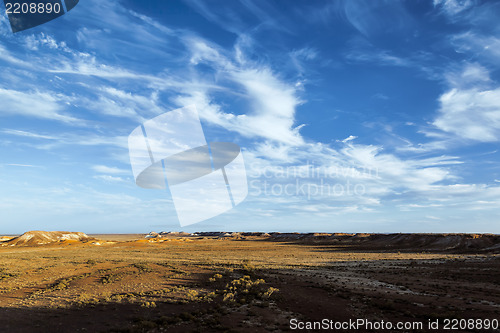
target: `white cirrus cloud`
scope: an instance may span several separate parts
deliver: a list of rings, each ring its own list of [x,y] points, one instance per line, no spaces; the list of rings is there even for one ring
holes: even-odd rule
[[[440,8],[447,16],[452,17],[465,11],[470,8],[474,5],[474,1],[470,0],[434,0],[433,2],[434,6]]]
[[[94,165],[91,169],[99,173],[108,174],[118,175],[121,174],[128,174],[132,173],[128,170],[121,169],[116,167],[111,167],[103,165]]]
[[[0,131],[1,133],[18,136],[36,139],[56,140],[60,139],[58,137],[49,135],[34,133],[26,131],[10,129],[5,129]]]
[[[126,182],[126,180],[124,178],[115,176],[107,175],[98,175],[93,177],[95,179],[101,180],[105,182],[113,183],[120,182]]]
[[[283,80],[267,66],[251,63],[247,61],[238,61],[241,57],[241,50],[234,55],[235,61],[215,44],[206,41],[199,37],[186,36],[183,41],[191,53],[191,65],[195,66],[203,63],[212,66],[220,80],[225,79],[237,86],[231,90],[232,94],[246,98],[250,104],[248,112],[238,115],[228,112],[224,112],[222,107],[213,101],[210,94],[213,90],[220,91],[221,87],[199,84],[200,77],[192,79],[193,85],[186,82],[180,89],[183,94],[174,99],[179,106],[196,104],[201,118],[211,123],[237,132],[243,136],[253,138],[259,138],[294,145],[302,145],[304,141],[299,132],[301,126],[295,123],[295,115],[297,106],[303,103],[296,92],[300,89],[294,84]]]
[[[63,113],[63,102],[67,101],[67,97],[50,92],[43,92],[37,91],[25,92],[9,89],[0,88],[0,99],[2,102],[0,108],[0,115],[20,115],[46,119],[54,120],[66,123],[78,124],[82,124],[82,120]]]
[[[498,64],[498,59],[500,56],[500,38],[494,35],[490,35],[479,33],[473,30],[452,36],[451,42],[457,52],[462,53],[469,53],[474,54],[475,57],[479,57],[488,60],[493,64]]]
[[[456,136],[471,140],[483,142],[492,142],[500,140],[500,88],[489,90],[481,90],[473,88],[464,90],[454,88],[442,95],[439,100],[440,104],[439,115],[433,124],[441,130],[455,134]]]

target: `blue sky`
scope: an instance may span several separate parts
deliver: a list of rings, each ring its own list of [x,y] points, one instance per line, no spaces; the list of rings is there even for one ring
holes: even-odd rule
[[[378,232],[500,232],[500,174],[498,145],[500,138],[500,3],[495,1],[449,0],[419,1],[110,1],[83,0],[72,11],[56,20],[13,35],[3,8],[0,17],[0,218],[2,233],[18,233],[32,229],[122,233],[180,229],[169,191],[142,189],[135,185],[128,155],[127,138],[132,130],[148,119],[176,108],[196,104],[208,141],[234,141],[242,147],[250,185],[248,198],[233,210],[183,230]]]

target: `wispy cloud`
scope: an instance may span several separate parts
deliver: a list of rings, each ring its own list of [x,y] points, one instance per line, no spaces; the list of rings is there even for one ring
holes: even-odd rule
[[[122,169],[115,167],[111,167],[103,165],[95,165],[93,166],[92,167],[92,171],[93,170],[100,173],[107,174],[115,175],[124,174],[129,174],[132,172],[129,170]]]
[[[434,125],[446,132],[451,132],[458,136],[475,141],[490,142],[498,141],[500,138],[500,106],[498,102],[500,99],[500,88],[492,90],[485,90],[483,91],[476,89],[463,90],[453,89],[440,97],[441,108],[439,117],[434,121]]]
[[[301,76],[305,74],[306,70],[303,64],[314,60],[318,58],[318,51],[315,49],[310,47],[306,47],[290,52],[290,54],[289,54],[293,64]]]
[[[33,64],[27,61],[22,60],[15,56],[10,53],[4,46],[0,44],[0,59],[4,60],[5,61],[14,65],[26,68],[34,68]]]
[[[210,98],[210,89],[203,89],[187,86],[182,90],[184,95],[175,99],[178,105],[196,104],[203,119],[215,125],[223,126],[246,137],[256,137],[291,144],[301,144],[303,140],[299,133],[299,128],[295,123],[295,115],[296,107],[303,102],[297,95],[297,88],[294,83],[289,83],[279,78],[268,66],[247,62],[232,61],[231,55],[227,55],[216,45],[209,43],[198,37],[194,38],[189,37],[184,40],[191,52],[191,63],[196,66],[201,63],[211,65],[219,76],[231,81],[237,88],[238,93],[247,99],[251,107],[248,113],[237,115],[225,111]]]
[[[438,8],[446,15],[451,18],[469,9],[473,6],[475,2],[471,0],[434,0],[433,2],[434,6]]]
[[[472,63],[466,62],[465,64],[461,64],[456,70],[451,70],[443,74],[448,83],[451,87],[464,89],[478,87],[485,87],[492,82],[490,77],[490,73],[487,68],[476,62]]]
[[[92,177],[95,179],[102,180],[102,181],[107,182],[113,183],[120,182],[126,182],[127,180],[121,177],[114,176],[108,175],[97,175]]]
[[[251,29],[255,26],[259,26],[263,25],[269,27],[280,30],[286,30],[287,23],[279,9],[274,6],[269,2],[265,2],[249,0],[234,1],[223,6],[216,6],[212,3],[193,0],[184,0],[187,4],[207,20],[217,25],[223,29],[239,35]],[[243,12],[237,9],[242,6],[246,9]],[[253,22],[252,25],[248,21]]]
[[[411,59],[397,56],[392,54],[388,51],[379,49],[369,45],[369,44],[360,47],[358,46],[355,47],[345,55],[346,59],[350,61],[359,62],[367,62],[385,66],[410,67],[414,66],[417,64]]]
[[[396,34],[409,31],[415,21],[405,7],[404,3],[389,1],[371,1],[367,0],[355,1],[344,0],[342,1],[328,2],[325,6],[317,10],[316,15],[323,20],[326,24],[330,24],[332,20],[342,18],[351,24],[354,29],[364,36],[369,38],[381,34]]]
[[[10,163],[12,164],[5,164],[3,165],[17,167],[30,168],[34,168],[38,167],[38,166],[27,164],[14,164]]]
[[[477,58],[489,61],[492,65],[498,65],[498,59],[500,56],[500,39],[495,35],[484,34],[476,31],[471,30],[466,32],[454,35],[451,38],[451,42],[454,46],[457,52],[470,54]]]
[[[500,87],[488,88],[494,85],[486,68],[476,63],[471,64],[467,63],[459,73],[451,73],[446,75],[449,81],[451,89],[439,97],[440,107],[438,116],[433,123],[439,129],[465,139],[483,142],[492,142],[500,140]]]
[[[358,137],[356,136],[350,135],[350,136],[340,141],[337,142],[347,143],[347,142],[355,140]]]
[[[69,100],[67,97],[51,92],[42,92],[38,91],[24,92],[11,89],[6,89],[0,88],[0,99],[3,103],[0,107],[0,114],[16,115],[20,115],[59,121],[62,122],[77,125],[81,125],[85,123],[84,121],[68,114],[63,113],[63,103]]]
[[[3,132],[1,133],[31,138],[40,139],[52,140],[56,140],[59,138],[55,136],[54,136],[39,134],[25,131],[9,129],[5,129],[0,131]]]
[[[10,135],[36,139],[50,140],[51,141],[42,143],[36,142],[31,145],[32,146],[39,149],[53,149],[57,147],[72,145],[91,146],[112,146],[125,149],[128,149],[128,136],[113,136],[111,135],[107,136],[99,135],[93,132],[69,133],[59,133],[48,136],[48,135],[25,131],[19,130],[6,129],[1,132]]]
[[[66,52],[72,52],[67,46],[65,42],[58,42],[53,36],[45,34],[43,32],[37,35],[27,35],[24,39],[25,46],[32,51],[39,51],[40,48],[47,48],[53,50],[62,50]]]

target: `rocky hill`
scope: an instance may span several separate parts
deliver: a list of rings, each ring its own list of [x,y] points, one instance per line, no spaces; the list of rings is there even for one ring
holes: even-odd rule
[[[51,244],[66,241],[88,242],[95,239],[81,232],[52,231],[51,232],[43,231],[29,231],[19,236],[6,241],[0,242],[1,246],[33,246]]]

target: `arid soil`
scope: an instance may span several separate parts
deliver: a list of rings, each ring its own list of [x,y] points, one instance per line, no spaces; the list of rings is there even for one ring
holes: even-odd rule
[[[414,246],[400,240],[410,236],[372,235],[315,235],[311,236],[238,234],[229,236],[199,235],[186,237],[170,236],[145,239],[143,235],[93,235],[76,239],[64,237],[42,245],[14,243],[5,238],[0,249],[0,328],[7,332],[244,332],[289,331],[291,319],[305,322],[326,319],[337,321],[356,320],[422,322],[449,319],[500,319],[500,257],[497,253],[498,245],[495,235],[431,235],[411,236]],[[402,332],[402,330],[365,330],[357,332]],[[452,332],[477,332],[486,330],[460,329]],[[404,330],[411,333],[437,330]]]

